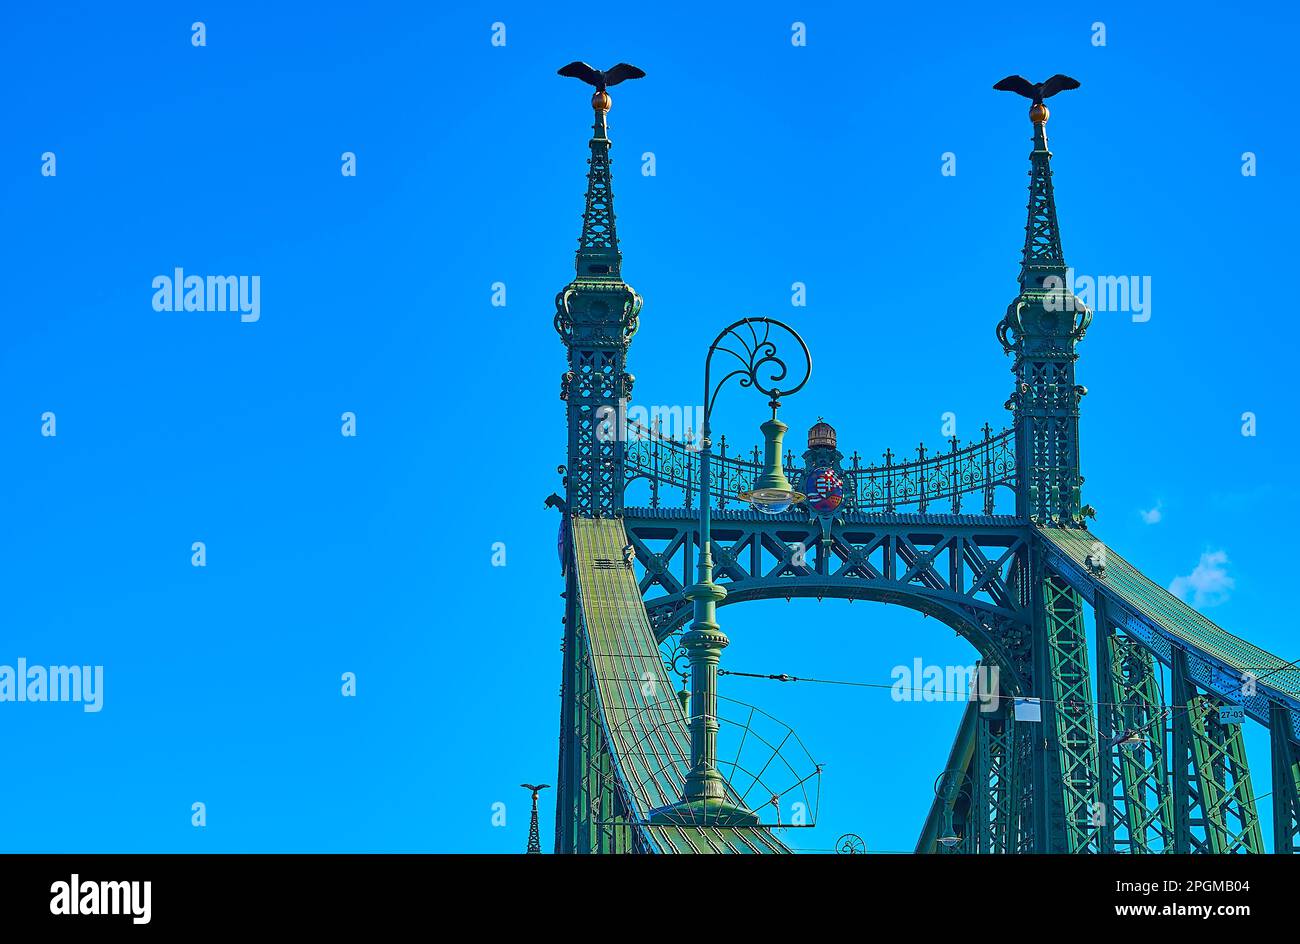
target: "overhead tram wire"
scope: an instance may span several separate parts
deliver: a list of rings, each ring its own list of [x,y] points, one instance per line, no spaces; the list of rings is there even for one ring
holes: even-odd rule
[[[977,700],[970,697],[970,693],[947,689],[935,689],[922,686],[912,686],[899,689],[896,683],[883,683],[859,681],[819,679],[794,676],[785,673],[777,674],[748,673],[718,668],[717,674],[785,682],[802,682],[884,690],[898,690],[918,694],[929,694],[935,696],[952,696],[948,700]],[[1013,700],[1017,697],[1029,697],[1039,704],[1063,704],[1073,706],[1108,707],[1116,708],[1127,706],[1127,702],[1114,702],[1091,699],[1056,699],[1033,696],[1006,696],[991,693],[988,700]],[[621,678],[612,676],[598,676],[598,681],[644,683],[644,679]],[[1189,710],[1192,705],[1163,705],[1170,710]],[[1286,666],[1272,671],[1282,671]],[[1222,696],[1210,695],[1217,698]]]
[[[786,674],[771,674],[749,673],[718,668],[718,674],[787,682],[804,682],[879,689],[896,690],[896,683],[890,684],[858,681],[836,680],[797,677]],[[1055,699],[1031,696],[1037,703],[1046,704],[1086,705],[1096,707],[1126,707],[1129,703],[1124,702],[1111,702],[1092,699]],[[914,693],[929,693],[935,695],[952,696],[954,700],[974,700],[969,693],[945,689],[935,690],[931,688],[911,686],[899,690]],[[1287,665],[1275,669],[1263,676],[1256,677],[1255,681],[1300,663],[1298,659]],[[991,701],[1025,696],[1005,696],[992,692],[988,697]],[[1192,705],[1162,705],[1169,710],[1189,710]]]

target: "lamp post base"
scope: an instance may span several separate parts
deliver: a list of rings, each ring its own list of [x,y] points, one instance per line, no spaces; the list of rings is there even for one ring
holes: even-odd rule
[[[755,813],[722,799],[714,798],[682,799],[673,804],[651,812],[648,819],[652,825],[731,827],[750,827],[759,825],[759,818]]]

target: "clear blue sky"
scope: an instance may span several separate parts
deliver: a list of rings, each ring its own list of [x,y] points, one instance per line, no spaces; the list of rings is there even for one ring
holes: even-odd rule
[[[816,3],[693,4],[398,4],[26,5],[6,11],[0,37],[4,138],[0,166],[6,308],[0,354],[0,662],[104,664],[104,708],[1,703],[0,848],[8,850],[522,850],[527,831],[525,780],[555,782],[562,603],[549,494],[564,456],[563,349],[552,328],[553,296],[572,275],[590,121],[587,90],[553,72],[569,59],[640,64],[649,78],[616,88],[610,121],[625,276],[647,299],[629,361],[644,404],[694,404],[703,349],[721,325],[753,313],[792,319],[815,351],[815,378],[784,410],[794,441],[821,414],[864,456],[938,442],[942,412],[955,411],[963,439],[987,420],[1000,427],[1012,378],[992,331],[1016,289],[1030,132],[1024,101],[989,89],[1004,74],[1074,74],[1084,87],[1053,100],[1050,132],[1066,257],[1080,273],[1152,276],[1152,320],[1100,314],[1081,350],[1084,473],[1102,537],[1166,586],[1218,550],[1232,584],[1210,616],[1287,659],[1297,656],[1288,561],[1274,520],[1293,491],[1296,328],[1290,292],[1297,145],[1290,91],[1294,7],[1155,4],[864,5]],[[723,693],[758,703],[793,726],[826,770],[822,825],[790,842],[815,849],[852,830],[874,849],[911,849],[962,706],[895,704],[882,692],[729,680]],[[803,601],[724,608],[731,668],[887,682],[897,664],[970,662],[974,650],[934,621],[875,605]],[[261,276],[261,316],[153,311],[151,280],[173,271]],[[757,397],[730,390],[714,425],[748,444],[763,413]],[[1252,734],[1256,776],[1267,791],[1267,744]],[[793,281],[808,284],[808,308],[790,308]],[[192,542],[207,542],[208,567],[190,566]],[[190,827],[192,802],[207,803],[208,827]],[[339,435],[342,412],[357,413],[358,437]],[[358,674],[358,697],[340,697],[344,671]],[[1242,152],[1258,154],[1258,177],[1241,176]],[[1242,412],[1258,414],[1258,436],[1240,435]],[[57,438],[39,435],[43,412],[57,414]],[[357,177],[340,175],[341,152],[357,154]],[[807,23],[807,47],[790,45],[794,20]],[[490,825],[495,801],[509,804],[506,828]],[[190,23],[202,19],[208,46],[192,47]],[[507,544],[507,567],[490,566],[494,541]],[[507,307],[490,306],[495,281],[507,283]],[[643,152],[656,154],[657,176],[638,173]],[[1107,24],[1106,48],[1089,43],[1096,20]],[[940,175],[942,153],[956,154],[957,176]],[[57,177],[40,175],[45,151],[56,154]],[[506,23],[506,46],[491,45],[493,21]]]

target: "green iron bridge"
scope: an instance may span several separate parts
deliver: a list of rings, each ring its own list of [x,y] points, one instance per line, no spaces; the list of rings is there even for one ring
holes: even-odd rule
[[[958,730],[940,790],[920,831],[917,852],[1020,853],[1264,852],[1267,827],[1276,853],[1294,853],[1300,840],[1300,669],[1220,628],[1133,568],[1088,528],[1093,510],[1081,502],[1078,419],[1085,388],[1075,382],[1076,350],[1092,315],[1067,289],[1046,132],[1048,108],[1033,101],[1028,218],[1018,291],[996,330],[1012,363],[1011,425],[963,446],[955,438],[935,453],[867,465],[838,451],[834,429],[819,422],[801,458],[784,449],[776,406],[797,387],[769,391],[756,379],[766,366],[774,384],[787,378],[766,333],[769,319],[748,319],[725,331],[716,347],[742,361],[741,382],[773,394],[765,454],[729,455],[724,436],[715,455],[709,429],[672,437],[623,417],[634,383],[626,362],[643,302],[621,276],[607,130],[610,98],[602,82],[593,98],[594,122],[575,278],[556,297],[555,326],[569,354],[561,385],[568,432],[563,494],[548,500],[561,511],[560,547],[565,581],[565,633],[555,849],[565,853],[785,853],[777,828],[747,808],[751,799],[715,770],[718,657],[727,640],[716,624],[715,609],[752,600],[799,597],[858,599],[898,604],[939,619],[967,639],[998,673],[995,697],[970,702]],[[1269,777],[1252,779],[1241,730],[1246,722],[1264,725],[1270,738]],[[756,483],[810,482],[827,487],[761,513]],[[689,699],[672,691],[673,652],[691,662]],[[1272,794],[1272,823],[1261,823],[1255,797]],[[713,401],[706,370],[705,411]]]

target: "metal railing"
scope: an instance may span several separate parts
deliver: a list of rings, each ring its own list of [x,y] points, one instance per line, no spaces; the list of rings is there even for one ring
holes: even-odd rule
[[[974,511],[967,503],[977,500],[980,513],[993,514],[998,487],[1014,490],[1017,483],[1013,427],[994,433],[986,423],[980,439],[963,446],[955,436],[948,441],[948,449],[929,454],[923,445],[917,447],[917,458],[903,462],[889,449],[882,456],[883,462],[865,465],[856,451],[843,462],[844,495],[843,512],[945,511],[955,514]],[[625,428],[625,486],[643,478],[649,485],[651,508],[666,507],[664,488],[678,492],[683,508],[694,508],[699,490],[699,451],[697,435],[688,430],[684,437],[662,436],[658,422],[651,427],[629,420]],[[750,487],[761,470],[760,449],[756,446],[746,453],[730,454],[725,435],[716,442],[713,456],[711,492],[715,509],[739,506],[738,493]],[[791,450],[784,457],[785,474],[796,482],[801,470]]]

